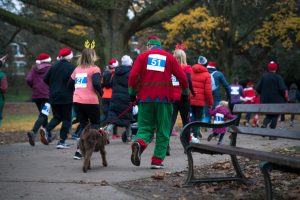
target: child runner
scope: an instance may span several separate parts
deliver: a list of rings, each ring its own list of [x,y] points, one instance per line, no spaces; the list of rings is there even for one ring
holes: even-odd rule
[[[220,124],[230,119],[233,119],[235,116],[231,114],[229,109],[228,107],[228,103],[225,101],[220,101],[219,105],[214,109],[215,110],[209,109],[208,111],[211,116],[214,116],[214,123],[216,124]],[[227,127],[222,128],[213,128],[213,133],[208,136],[207,141],[210,141],[213,137],[217,137],[219,134],[219,138],[218,145],[223,144],[223,139],[226,132]]]

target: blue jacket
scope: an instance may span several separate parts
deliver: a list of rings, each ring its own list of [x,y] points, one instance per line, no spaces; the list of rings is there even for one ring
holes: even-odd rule
[[[210,74],[216,71],[213,75],[217,89],[214,91],[213,92],[214,101],[218,100],[219,102],[222,99],[220,89],[220,85],[224,85],[223,86],[226,92],[227,96],[227,98],[230,97],[230,90],[228,82],[227,82],[223,73],[219,71],[214,68],[207,68]]]

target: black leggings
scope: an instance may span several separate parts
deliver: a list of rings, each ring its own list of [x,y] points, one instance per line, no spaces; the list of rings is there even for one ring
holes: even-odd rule
[[[189,102],[177,101],[176,100],[173,104],[173,111],[171,125],[170,135],[172,134],[172,130],[176,121],[178,113],[179,111],[182,121],[182,125],[183,127],[187,124],[189,123],[189,108],[190,110]]]
[[[86,104],[74,103],[74,108],[76,115],[78,118],[80,125],[82,128],[82,129],[89,123],[91,123],[91,128],[98,129],[100,128],[100,108],[99,104]]]
[[[192,105],[191,108],[194,122],[195,121],[200,121],[202,120],[203,112],[204,107],[198,106],[196,106]],[[198,137],[199,135],[201,138],[200,131],[200,127],[196,127],[198,128],[193,128],[193,131],[192,129],[194,137]]]
[[[41,98],[37,99],[33,99],[33,101],[36,105],[39,111],[39,115],[35,122],[33,127],[32,130],[34,133],[35,135],[41,126],[46,127],[46,126],[48,123],[48,116],[42,113],[41,112],[42,109],[45,104],[45,103],[49,103],[49,100],[45,98]]]

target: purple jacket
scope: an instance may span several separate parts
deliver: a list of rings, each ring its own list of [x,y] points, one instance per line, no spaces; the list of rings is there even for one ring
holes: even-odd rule
[[[227,107],[219,106],[213,110],[209,109],[208,111],[210,115],[215,117],[214,122],[215,123],[223,123],[230,119],[233,119],[235,116],[231,114],[229,109]],[[213,133],[222,134],[226,133],[226,127],[222,128],[213,128]]]
[[[240,97],[242,97],[240,96],[244,97],[243,87],[241,85],[237,84],[232,84],[229,86],[230,90],[230,103],[233,104],[241,103]]]
[[[36,99],[41,98],[49,99],[49,90],[48,85],[43,81],[44,77],[52,65],[50,64],[52,63],[40,63],[42,64],[33,65],[29,73],[27,74],[26,79],[27,84],[31,87],[32,91],[32,99]]]

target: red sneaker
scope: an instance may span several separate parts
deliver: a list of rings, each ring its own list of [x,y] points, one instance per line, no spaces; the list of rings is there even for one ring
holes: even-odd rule
[[[113,134],[112,137],[112,139],[119,139],[121,137],[119,135],[115,134]]]

